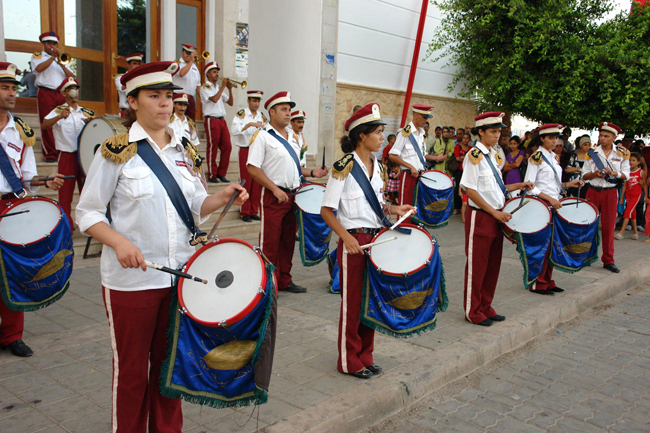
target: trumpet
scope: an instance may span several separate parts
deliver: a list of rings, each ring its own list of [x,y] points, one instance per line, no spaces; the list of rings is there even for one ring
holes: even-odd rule
[[[237,85],[241,86],[242,89],[245,89],[247,86],[247,82],[246,80],[242,81],[241,82],[229,79],[228,79],[230,83],[232,83],[235,88],[239,86]]]
[[[62,65],[66,65],[70,63],[72,59],[71,55],[68,53],[64,52],[64,53],[59,54],[58,58],[58,62]]]
[[[209,59],[211,55],[209,51],[206,50],[201,53],[200,58],[198,55],[195,61],[198,63],[199,62],[204,61]]]

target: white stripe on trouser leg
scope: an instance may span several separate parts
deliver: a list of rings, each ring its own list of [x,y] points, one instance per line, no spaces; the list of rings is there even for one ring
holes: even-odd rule
[[[342,301],[341,314],[342,318],[341,331],[341,339],[340,348],[342,367],[344,373],[349,373],[347,363],[346,337],[347,325],[347,298],[348,294],[347,273],[347,254],[342,254],[342,286]]]
[[[473,281],[472,279],[473,257],[473,238],[475,225],[475,221],[476,215],[479,211],[473,210],[471,211],[470,226],[469,239],[467,257],[468,263],[467,270],[468,274],[467,283],[467,293],[465,303],[465,311],[467,319],[471,321],[469,314],[471,308],[472,290],[472,285]]]
[[[259,246],[262,250],[263,253],[264,251],[264,232],[265,214],[264,209],[263,202],[265,191],[265,187],[262,187],[260,201],[260,235]]]
[[[114,371],[113,375],[112,404],[112,423],[113,433],[116,433],[118,428],[117,419],[117,393],[118,387],[119,365],[119,360],[116,341],[110,293],[110,289],[104,287],[106,307],[108,313],[109,331],[110,331],[111,345],[113,353],[113,363]]]
[[[399,201],[400,205],[403,205],[404,203],[404,189],[406,181],[406,176],[408,176],[408,174],[407,173],[403,173],[402,176],[401,188],[400,193],[400,197]]]
[[[208,172],[209,176],[207,177],[215,177],[214,173],[211,172],[211,159],[212,147],[211,132],[210,128],[211,124],[210,125],[211,118],[207,118],[206,138],[207,138],[206,155],[208,168]]]

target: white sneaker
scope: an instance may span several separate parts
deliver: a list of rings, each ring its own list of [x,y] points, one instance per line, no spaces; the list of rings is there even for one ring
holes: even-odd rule
[[[616,233],[614,237],[615,239],[620,240],[624,239],[624,238],[620,233]]]

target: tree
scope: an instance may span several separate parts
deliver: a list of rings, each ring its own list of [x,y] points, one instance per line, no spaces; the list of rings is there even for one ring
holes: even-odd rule
[[[118,52],[122,55],[126,55],[138,52],[146,53],[146,7],[145,0],[120,0],[117,7],[118,27]]]
[[[477,98],[481,107],[517,113],[543,123],[556,122],[587,129],[595,128],[603,119],[618,124],[629,132],[646,133],[650,130],[650,10],[635,3],[629,15],[622,13],[610,20],[602,22],[602,17],[613,8],[608,0],[436,0],[435,4],[446,14],[426,55],[435,62],[447,58],[446,66],[454,66],[457,70],[449,90],[457,90],[461,96]]]

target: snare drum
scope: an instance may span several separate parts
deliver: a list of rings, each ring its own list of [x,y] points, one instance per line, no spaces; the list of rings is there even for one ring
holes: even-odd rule
[[[179,278],[177,288],[179,301],[183,312],[202,325],[223,327],[230,326],[246,317],[259,303],[264,297],[267,279],[264,261],[259,251],[247,242],[236,239],[223,239],[204,246],[193,255],[184,267],[183,272],[208,280],[208,284],[203,284],[189,279]]]
[[[104,117],[97,117],[91,120],[84,126],[79,135],[78,140],[78,160],[83,176],[87,174],[96,152],[105,140],[117,134],[127,132],[127,128],[123,125],[124,119],[117,116],[106,116]]]
[[[430,234],[423,228],[410,224],[401,224],[400,227],[411,229],[411,233],[407,234],[396,231],[392,231],[387,228],[383,229],[372,239],[372,243],[385,240],[394,237],[398,238],[378,245],[370,247],[368,255],[371,263],[379,272],[389,275],[403,276],[410,275],[422,269],[431,262],[434,251],[434,241]]]
[[[9,206],[3,209],[3,214],[25,211],[30,211],[18,215],[0,218],[0,242],[14,245],[27,246],[46,240],[50,237],[62,220],[63,214],[57,202],[45,197],[30,197],[16,202]]]
[[[297,191],[295,195],[295,202],[297,207],[305,213],[320,215],[321,207],[326,187],[319,183],[308,183],[301,186]]]
[[[429,188],[435,190],[445,190],[453,187],[454,183],[453,178],[444,172],[437,170],[426,170],[421,173],[419,180],[425,185]]]
[[[599,214],[598,210],[595,205],[588,201],[580,198],[567,197],[560,200],[563,206],[559,209],[556,210],[557,215],[569,224],[589,226],[598,220]]]
[[[507,223],[502,223],[502,229],[506,237],[513,243],[517,243],[516,233],[530,234],[539,232],[545,228],[551,223],[552,215],[549,205],[543,200],[532,196],[527,196],[524,201],[530,200],[530,202],[518,210]],[[516,197],[507,201],[503,207],[502,212],[510,213],[520,205],[521,197]]]
[[[411,218],[413,222],[424,225],[430,228],[438,228],[443,227],[447,224],[453,209],[453,193],[454,182],[452,178],[444,172],[436,170],[429,170],[422,172],[416,185],[414,191],[414,199],[413,204],[417,209],[416,214]]]

